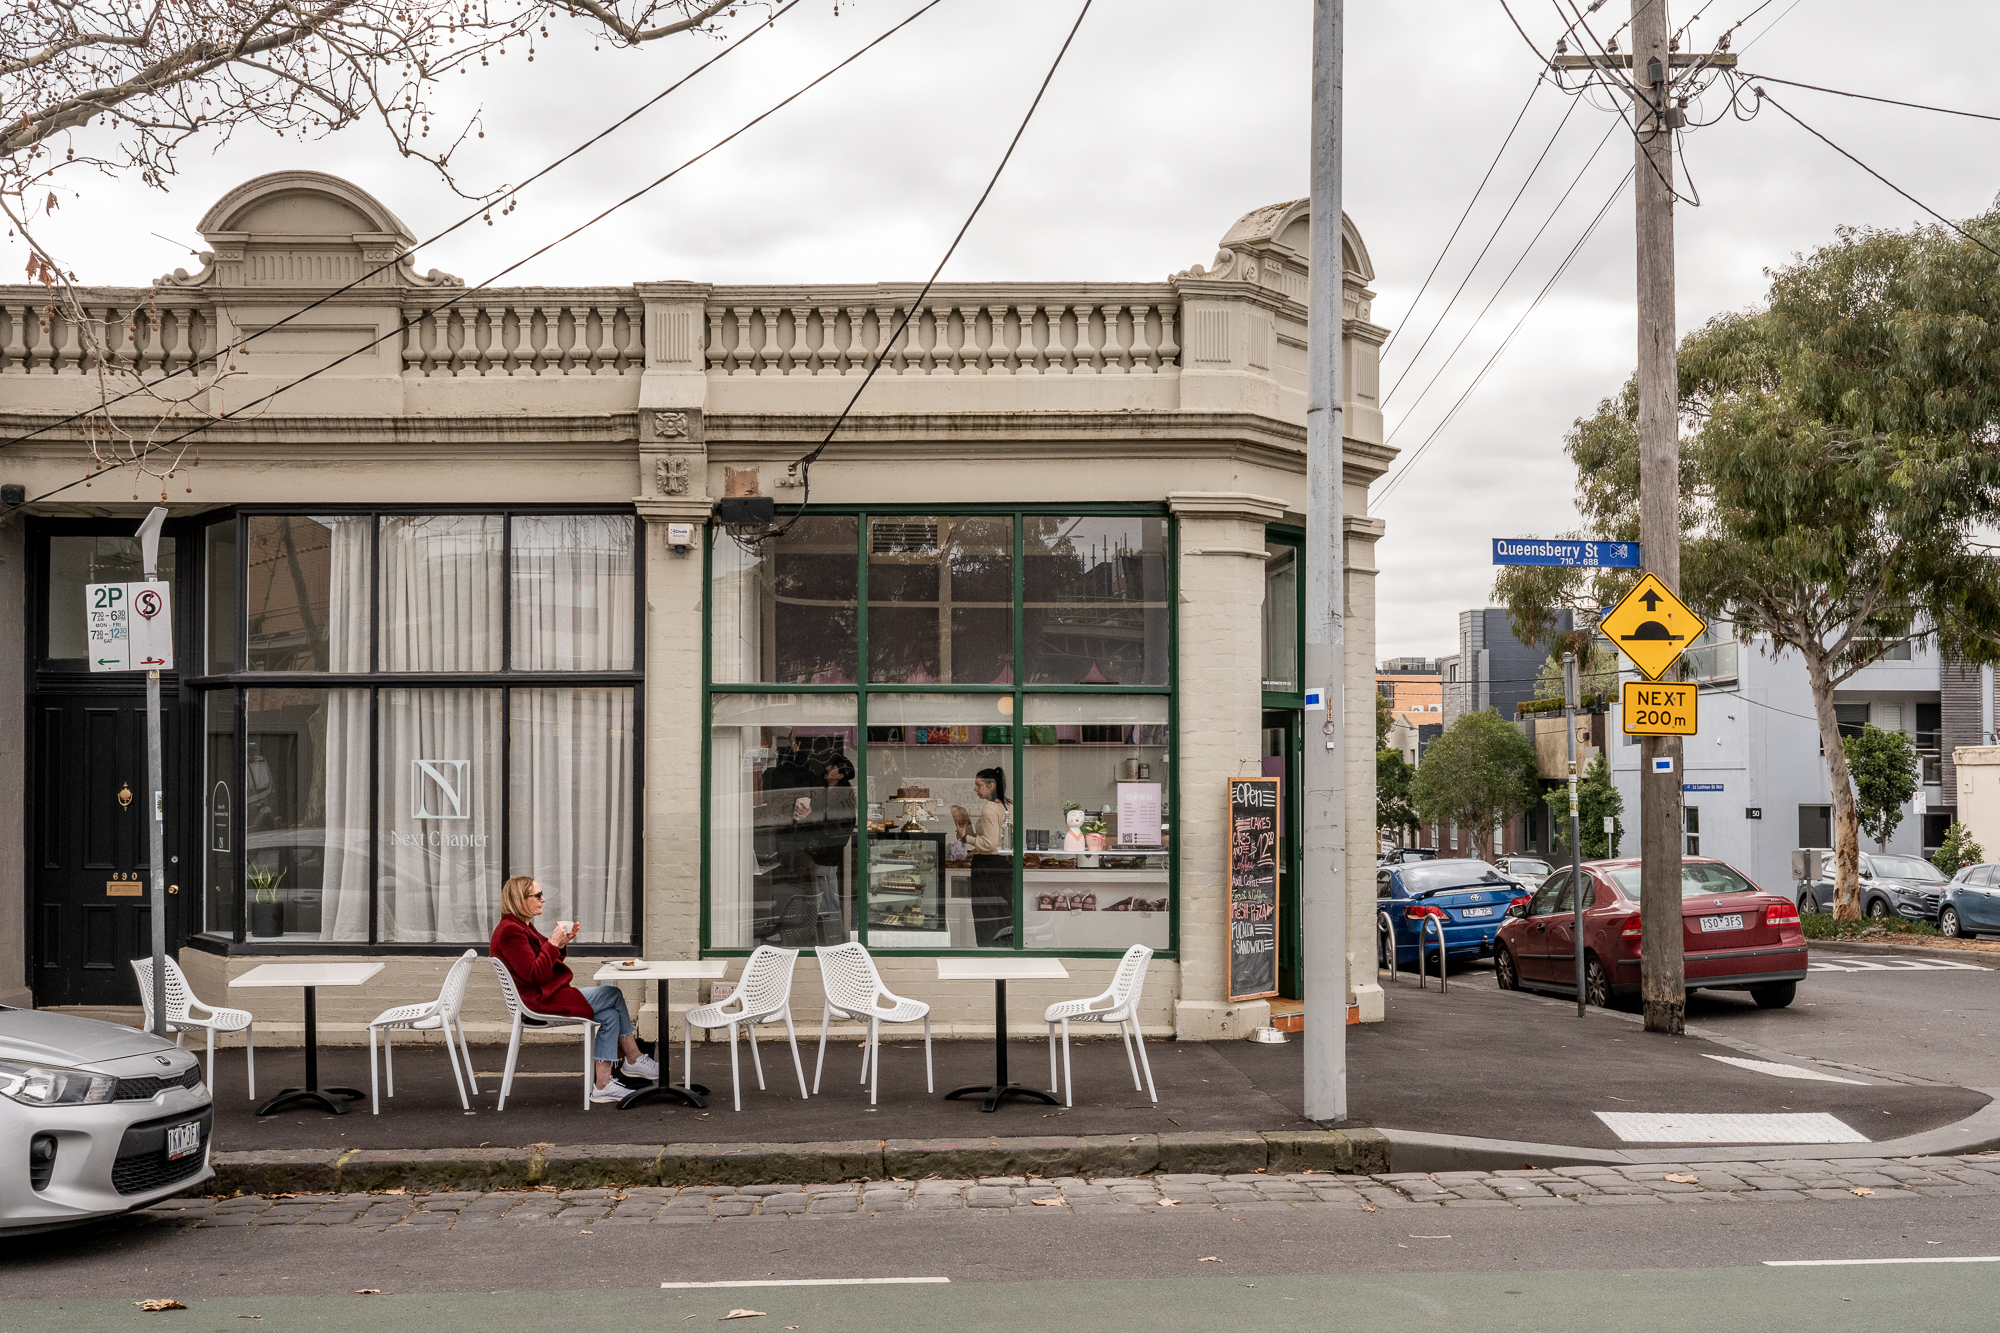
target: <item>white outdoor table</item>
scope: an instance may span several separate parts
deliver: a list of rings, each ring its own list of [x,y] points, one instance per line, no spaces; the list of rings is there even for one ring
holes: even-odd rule
[[[342,1087],[319,1088],[316,1039],[316,988],[323,986],[359,986],[384,969],[382,962],[356,962],[352,963],[269,963],[260,965],[229,981],[230,988],[281,987],[302,987],[304,994],[305,1087],[285,1089],[262,1105],[256,1113],[260,1116],[272,1114],[281,1107],[297,1101],[313,1102],[335,1114],[347,1114],[346,1100],[358,1100],[368,1095],[358,1089]]]
[[[1031,1097],[1050,1105],[1061,1105],[1059,1098],[1049,1092],[1016,1084],[1009,1080],[1007,1049],[1006,984],[1008,980],[1047,979],[1067,979],[1068,974],[1059,959],[1039,957],[941,957],[936,960],[940,981],[992,980],[995,985],[996,1014],[995,1071],[993,1084],[962,1087],[945,1094],[946,1101],[975,1093],[985,1096],[981,1111],[994,1112],[1007,1095]]]
[[[621,967],[615,961],[604,963],[592,977],[596,983],[612,983],[631,980],[655,980],[657,984],[658,1029],[659,1039],[656,1043],[656,1058],[662,1072],[658,1080],[634,1091],[619,1101],[619,1109],[630,1109],[655,1098],[675,1099],[695,1108],[707,1108],[708,1087],[687,1082],[689,1071],[684,1068],[682,1085],[668,1083],[668,983],[672,980],[721,979],[726,973],[727,959],[693,959],[688,960],[646,960],[636,967]]]

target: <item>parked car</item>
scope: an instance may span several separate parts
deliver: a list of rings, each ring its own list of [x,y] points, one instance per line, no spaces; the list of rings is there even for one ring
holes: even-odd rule
[[[1937,922],[1947,878],[1928,861],[1918,856],[1875,853],[1859,852],[1860,905],[1863,915],[1878,919],[1890,916]],[[1818,849],[1823,873],[1818,880],[1797,885],[1796,899],[1800,911],[1831,912],[1834,903],[1833,854],[1830,849]]]
[[[1746,989],[1761,1008],[1784,1008],[1794,1000],[1797,982],[1807,974],[1807,947],[1796,905],[1786,897],[1764,891],[1734,868],[1714,858],[1687,857],[1682,862],[1682,921],[1686,989]],[[1589,1003],[1602,1005],[1640,992],[1640,861],[1635,857],[1584,863],[1585,995]],[[1511,907],[1495,944],[1495,975],[1501,988],[1548,990],[1574,994],[1574,904],[1569,870],[1553,873],[1528,900]]]
[[[1536,857],[1515,855],[1496,858],[1493,864],[1504,875],[1513,880],[1530,894],[1556,869],[1549,861]]]
[[[1961,868],[1946,885],[1941,895],[1938,925],[1944,935],[1957,938],[1971,938],[1983,933],[2000,933],[2000,863],[1982,863]]]
[[[194,1055],[147,1032],[65,1014],[0,1008],[0,1233],[15,1234],[74,1225],[144,1207],[214,1175],[209,1163],[213,1103]]]
[[[1427,961],[1437,956],[1439,927],[1423,925],[1426,917],[1441,921],[1446,958],[1455,963],[1489,956],[1508,904],[1524,896],[1518,886],[1486,861],[1469,858],[1450,858],[1378,868],[1378,913],[1388,913],[1398,966],[1415,970],[1421,946]],[[1378,923],[1378,966],[1388,966],[1388,945],[1383,941]]]

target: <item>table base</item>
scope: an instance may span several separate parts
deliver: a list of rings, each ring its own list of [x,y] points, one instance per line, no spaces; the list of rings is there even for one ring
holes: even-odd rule
[[[1006,1084],[966,1086],[943,1095],[946,1101],[974,1094],[982,1094],[985,1099],[981,1111],[990,1113],[997,1110],[1003,1098],[1010,1095],[1040,1099],[1045,1104],[1056,1106],[1061,1105],[1060,1098],[1046,1091],[1010,1082]]]
[[[294,1102],[310,1102],[333,1114],[343,1115],[349,1113],[345,1101],[364,1099],[368,1094],[357,1089],[341,1087],[320,1088],[288,1088],[266,1101],[255,1113],[259,1116],[267,1116]]]
[[[674,1084],[654,1083],[635,1090],[618,1102],[619,1109],[624,1110],[635,1108],[655,1099],[671,1099],[697,1109],[706,1109],[708,1104],[705,1098],[711,1092],[707,1086],[696,1084]]]

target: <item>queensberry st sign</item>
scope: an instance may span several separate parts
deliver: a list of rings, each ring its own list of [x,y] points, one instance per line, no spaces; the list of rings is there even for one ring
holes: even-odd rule
[[[1640,543],[1528,538],[1516,539],[1496,538],[1492,540],[1492,561],[1494,565],[1596,568],[1639,568],[1641,564]]]

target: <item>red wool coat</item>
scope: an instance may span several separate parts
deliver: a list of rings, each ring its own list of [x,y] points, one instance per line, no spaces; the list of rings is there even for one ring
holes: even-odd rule
[[[583,1018],[593,1018],[594,1010],[575,986],[573,975],[565,962],[566,949],[556,947],[531,924],[504,914],[491,937],[489,953],[507,966],[527,1008],[534,1013],[567,1015]]]

